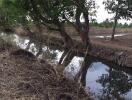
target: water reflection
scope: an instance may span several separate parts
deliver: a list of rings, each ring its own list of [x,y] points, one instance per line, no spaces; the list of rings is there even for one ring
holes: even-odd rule
[[[93,37],[98,38],[111,38],[111,35],[101,35],[97,36],[93,36]],[[129,33],[119,33],[121,34],[116,34],[115,37],[120,37],[125,36],[131,34]]]
[[[44,44],[43,43],[41,40],[42,39],[36,39],[38,40],[34,39],[30,39],[30,37],[22,37],[15,34],[9,34],[2,33],[0,34],[0,38],[1,38],[8,42],[13,44],[14,45],[31,52],[39,58],[44,59],[50,60],[51,61],[55,63],[57,63],[59,60],[63,52],[64,51],[62,51],[55,49],[52,47],[47,46]]]
[[[99,62],[97,63],[93,63],[89,69],[88,69],[86,77],[86,91],[87,89],[93,93],[95,97],[102,100],[107,100],[105,99],[112,100],[122,100],[126,99],[127,100],[131,100],[132,96],[131,97],[132,93],[132,76],[122,71],[116,70],[110,67],[109,67],[106,65]]]
[[[85,59],[85,63],[83,57],[80,57],[76,56],[73,52],[73,55],[68,56],[71,58],[64,58],[67,59],[62,61],[65,66],[68,66],[65,68],[65,72],[68,77],[72,76],[74,77],[79,73],[80,69],[82,73],[83,72],[81,75],[81,81],[83,86],[85,86],[86,91],[90,91],[93,95],[94,99],[101,100],[106,100],[110,99],[111,100],[122,99],[131,100],[132,96],[132,75],[131,75],[126,72],[112,68],[115,67],[112,65],[108,66],[100,62],[96,62],[97,60],[93,57],[87,57],[89,58]],[[25,49],[31,52],[39,58],[50,60],[52,62],[56,64],[58,63],[64,51],[63,50],[59,50],[58,48],[53,46],[51,47],[50,45],[46,46],[42,41],[41,39],[30,39],[30,37],[21,37],[14,34],[9,34],[9,35],[2,33],[0,34],[0,38],[2,38],[8,42],[13,43],[11,44],[16,45],[19,47],[23,49]],[[81,68],[83,62],[85,67]]]

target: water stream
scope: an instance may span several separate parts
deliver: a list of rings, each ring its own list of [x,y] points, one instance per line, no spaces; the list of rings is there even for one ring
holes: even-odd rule
[[[107,39],[111,38],[111,35],[97,35],[92,37],[97,38],[109,38]],[[131,34],[129,33],[121,33],[119,34],[120,33],[113,35],[116,37],[120,37],[125,36]]]
[[[89,67],[84,73],[86,73],[85,77],[83,82],[85,82],[85,88],[86,92],[90,93],[95,100],[118,100],[123,99],[128,100],[132,100],[132,68],[131,71],[129,69],[129,73],[126,71],[120,70],[115,68],[119,66],[110,64],[103,63],[99,59],[98,62],[93,60],[93,61]],[[27,37],[21,37],[15,34],[12,34],[8,35],[4,33],[0,33],[0,38],[4,39],[4,40],[13,44],[23,49],[25,49],[31,52],[39,58],[44,59],[50,60],[52,63],[57,64],[61,56],[64,51],[63,50],[59,50],[57,47],[53,48],[51,48],[45,45],[46,44],[39,43],[39,40],[31,43],[30,42],[30,39]],[[65,70],[67,74],[65,74],[69,77],[73,77],[77,74],[84,59],[85,58],[81,57],[75,56],[68,65]],[[29,42],[30,44],[29,46]]]

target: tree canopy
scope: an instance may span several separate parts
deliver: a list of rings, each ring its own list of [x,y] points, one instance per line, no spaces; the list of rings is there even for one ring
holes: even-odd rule
[[[64,37],[64,41],[67,42],[70,40],[65,31],[64,23],[66,22],[69,23],[74,26],[74,27],[78,32],[81,36],[82,40],[85,44],[88,44],[89,38],[88,39],[89,25],[89,16],[90,16],[95,13],[95,10],[93,10],[95,7],[95,1],[93,0],[88,0],[90,1],[84,0],[49,0],[15,0],[18,5],[22,5],[21,6],[24,10],[26,12],[26,16],[28,16],[32,19],[34,23],[36,23],[44,25],[50,29],[51,30],[59,31],[61,36]],[[84,22],[83,24],[81,21],[81,16],[83,16]]]
[[[132,12],[131,11],[132,9],[131,4],[131,0],[107,0],[103,2],[105,6],[105,8],[108,12],[109,13],[114,13],[118,15],[114,15],[119,19],[123,18],[124,19],[128,19],[132,17]]]
[[[21,24],[19,23],[23,24],[27,22],[26,20],[26,16],[27,14],[26,13],[21,6],[21,4],[20,6],[17,0],[2,0],[1,3],[0,9],[1,11],[1,16],[3,16],[7,19],[6,20],[5,24],[8,24],[12,25],[17,24]]]

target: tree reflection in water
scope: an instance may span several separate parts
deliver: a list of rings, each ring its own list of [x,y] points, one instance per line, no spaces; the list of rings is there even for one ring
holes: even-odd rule
[[[81,82],[83,87],[84,86],[85,88],[86,82],[86,75],[89,68],[90,66],[91,68],[91,64],[95,61],[96,61],[94,57],[90,56],[88,56],[86,57],[85,58],[83,62],[82,61],[83,65],[82,64],[81,68],[78,74],[80,74]]]
[[[51,49],[50,48],[50,44],[49,46],[45,46],[43,42],[44,42],[41,35],[40,36],[38,35],[32,35],[30,36],[29,37],[29,41],[26,47],[27,52],[28,51],[32,50],[30,51],[32,52],[37,56],[35,57],[40,57],[40,55],[42,59],[55,60],[57,55],[56,51]],[[33,50],[33,48],[36,49],[36,54]],[[34,45],[32,48],[31,45],[34,44]]]
[[[120,99],[124,99],[122,95],[128,92],[132,89],[132,84],[131,77],[130,77],[125,73],[121,71],[116,70],[112,68],[108,69],[110,70],[107,70],[109,74],[104,74],[96,81],[99,82],[103,87],[103,91],[102,96],[105,100],[106,98],[109,99],[115,99],[119,100]]]

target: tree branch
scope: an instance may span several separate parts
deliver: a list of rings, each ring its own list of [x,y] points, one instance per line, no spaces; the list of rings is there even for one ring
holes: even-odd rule
[[[50,30],[56,31],[60,31],[59,30],[58,28],[53,28],[55,27],[50,26],[43,22],[40,22]]]
[[[65,14],[64,15],[65,20],[69,23],[77,30],[77,28],[76,24],[73,23],[75,22],[72,22],[67,18]]]

